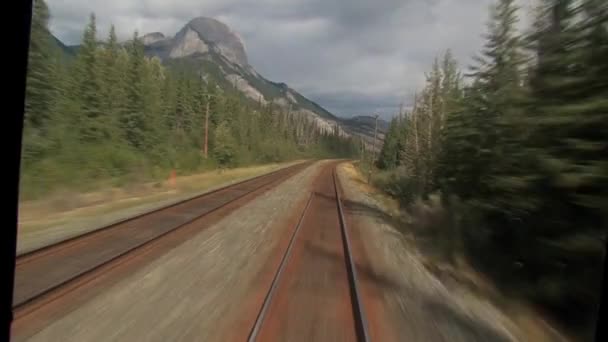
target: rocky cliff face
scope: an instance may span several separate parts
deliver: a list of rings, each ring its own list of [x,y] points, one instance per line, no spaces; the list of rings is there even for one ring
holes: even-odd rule
[[[191,56],[197,54],[204,54],[209,51],[208,45],[200,38],[198,33],[189,27],[186,27],[176,35],[173,45],[169,53],[169,58],[177,58]]]
[[[230,61],[242,67],[246,67],[248,63],[243,40],[225,24],[212,18],[201,17],[191,20],[176,36],[176,38],[180,37],[183,30],[196,32],[201,40],[214,44],[220,53]]]

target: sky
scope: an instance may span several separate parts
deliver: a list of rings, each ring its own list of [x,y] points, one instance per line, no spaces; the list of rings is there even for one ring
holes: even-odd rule
[[[468,66],[483,44],[483,36],[492,0],[171,0],[47,0],[51,13],[50,27],[53,34],[68,45],[79,43],[90,12],[96,13],[99,37],[106,37],[111,24],[115,25],[119,39],[128,39],[136,29],[141,33],[160,32],[171,37],[194,17],[203,16],[215,18],[227,24],[242,37],[250,64],[267,79],[285,83],[338,116],[347,117],[377,113],[387,120],[396,113],[401,103],[407,108],[411,105],[414,93],[424,85],[425,73],[429,70],[434,58],[450,48],[462,67]],[[523,9],[522,27],[528,22],[525,14],[531,6],[531,0],[518,0]]]

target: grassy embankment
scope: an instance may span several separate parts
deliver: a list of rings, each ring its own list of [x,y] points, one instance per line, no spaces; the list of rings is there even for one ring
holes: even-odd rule
[[[267,173],[298,162],[275,163],[230,169],[219,171],[212,171],[182,176],[176,176],[172,182],[168,176],[167,180],[155,182],[135,183],[121,187],[101,187],[93,191],[81,192],[74,190],[57,191],[39,199],[19,201],[19,228],[20,240],[41,234],[54,227],[76,225],[88,226],[101,222],[101,218],[111,216],[115,213],[119,216],[123,213],[136,208],[143,210],[148,206],[154,206],[170,201],[189,196]]]

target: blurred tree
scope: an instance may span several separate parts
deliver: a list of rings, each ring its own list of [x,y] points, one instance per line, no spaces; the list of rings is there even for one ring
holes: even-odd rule
[[[55,89],[53,85],[55,69],[51,57],[50,41],[51,36],[48,30],[49,12],[44,0],[36,0],[33,4],[27,77],[26,82],[26,95],[24,119],[23,159],[27,163],[43,156],[48,144],[48,127],[50,123],[52,102],[55,95]]]
[[[223,122],[218,125],[215,131],[215,142],[214,146],[213,151],[214,156],[220,165],[224,167],[229,165],[234,161],[236,148],[236,143],[227,122]]]
[[[149,127],[149,122],[145,110],[146,99],[145,86],[145,77],[146,71],[143,46],[136,30],[132,38],[127,47],[129,59],[126,77],[128,85],[126,92],[127,104],[126,109],[122,118],[122,123],[128,143],[133,147],[144,152],[148,146],[147,142]]]
[[[383,145],[379,154],[378,161],[378,166],[382,169],[392,169],[396,167],[398,162],[398,118],[393,118],[389,124],[389,128],[385,136]]]
[[[81,141],[85,143],[95,143],[103,140],[109,138],[109,132],[106,123],[106,115],[101,111],[103,103],[100,96],[102,87],[102,75],[101,70],[102,64],[98,57],[98,44],[96,38],[97,29],[95,16],[92,12],[90,16],[89,22],[84,32],[82,44],[79,50],[75,65],[76,69],[74,74],[76,86],[74,98],[78,105],[77,118]]]

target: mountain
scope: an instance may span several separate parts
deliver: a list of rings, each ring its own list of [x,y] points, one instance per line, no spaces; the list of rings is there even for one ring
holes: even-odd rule
[[[58,52],[58,53],[64,57],[71,58],[75,56],[73,49],[72,49],[64,44],[59,39],[52,35],[51,36],[51,48]]]
[[[198,17],[189,22],[173,36],[167,36],[160,32],[152,32],[141,37],[147,57],[158,57],[167,67],[182,70],[189,73],[199,74],[205,79],[211,78],[223,88],[233,87],[252,100],[265,104],[272,103],[309,116],[320,128],[329,131],[338,127],[341,133],[347,135],[362,135],[367,141],[373,138],[373,128],[364,117],[348,119],[338,118],[318,104],[302,95],[285,83],[269,81],[258,73],[249,63],[244,42],[240,36],[225,24],[215,19],[204,17]],[[55,38],[57,44],[66,55],[73,56],[78,50],[79,46],[66,46]],[[385,128],[379,123],[379,133]],[[378,134],[379,139],[383,139],[383,134]]]
[[[361,129],[368,131],[372,130],[373,131],[375,127],[375,118],[372,116],[358,116],[351,118],[347,119],[343,119],[343,121],[352,126]],[[386,121],[378,117],[378,132],[384,132],[388,131],[389,126],[389,122]]]
[[[225,24],[215,19],[204,17],[199,17],[190,21],[172,37],[166,37],[163,33],[155,32],[144,35],[142,38],[147,56],[156,56],[168,65],[199,73],[204,77],[211,77],[222,86],[227,86],[236,88],[245,96],[253,100],[266,104],[270,102],[310,116],[321,129],[331,130],[338,126],[344,134],[369,134],[369,125],[362,125],[356,120],[345,120],[337,117],[315,102],[308,99],[286,84],[269,81],[261,75],[249,64],[244,43],[240,36]]]
[[[351,134],[360,136],[364,141],[368,147],[373,148],[374,144],[374,133],[376,122],[374,116],[357,116],[352,118],[344,118],[340,120],[345,130]],[[389,123],[385,120],[378,118],[376,137],[378,141],[375,145],[377,151],[380,149],[386,132],[388,131]]]

